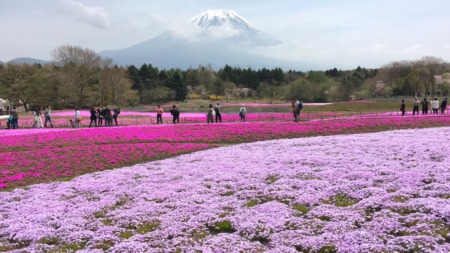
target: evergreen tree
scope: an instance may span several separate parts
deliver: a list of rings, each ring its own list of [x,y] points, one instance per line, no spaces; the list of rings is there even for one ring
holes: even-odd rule
[[[187,95],[187,88],[185,83],[182,79],[178,71],[174,73],[172,77],[168,78],[165,82],[165,86],[170,89],[174,91],[175,91],[175,98],[173,98],[177,101],[183,101],[186,99]]]

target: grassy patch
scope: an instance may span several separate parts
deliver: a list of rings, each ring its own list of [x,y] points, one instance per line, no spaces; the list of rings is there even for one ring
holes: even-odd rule
[[[327,200],[321,201],[325,204],[332,204],[338,207],[346,207],[351,206],[357,203],[358,202],[357,200],[344,195],[339,194],[337,195],[332,196]]]
[[[266,183],[268,184],[272,184],[276,182],[278,179],[279,181],[279,178],[273,175],[270,176],[266,177],[268,178],[265,178]]]
[[[308,205],[300,204],[296,204],[292,206],[292,210],[293,209],[297,211],[301,214],[303,215],[309,212],[310,209]]]
[[[224,220],[226,221],[223,221],[217,222],[207,226],[210,233],[214,235],[214,234],[225,233],[232,233],[236,231],[232,225],[230,221]]]
[[[127,239],[133,236],[134,234],[131,230],[128,230],[121,232],[119,235],[120,238]]]
[[[160,224],[160,221],[158,220],[150,220],[152,221],[147,221],[139,225],[136,229],[136,233],[141,234],[145,234],[149,232],[153,231],[159,228]]]

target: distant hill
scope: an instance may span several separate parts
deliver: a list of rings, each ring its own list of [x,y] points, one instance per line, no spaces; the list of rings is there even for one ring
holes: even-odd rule
[[[11,64],[39,64],[43,65],[51,63],[52,62],[38,59],[22,57],[20,58],[16,58],[11,60],[6,63]]]

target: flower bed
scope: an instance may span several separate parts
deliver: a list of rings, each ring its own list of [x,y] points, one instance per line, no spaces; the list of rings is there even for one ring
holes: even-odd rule
[[[231,146],[202,151],[169,159],[81,176],[67,182],[40,184],[0,193],[0,248],[4,251],[31,252],[104,252],[363,252],[450,252],[450,186],[449,155],[450,127],[381,132],[377,133],[268,141]],[[302,124],[272,124],[273,128],[292,129]],[[208,138],[222,140],[227,137],[211,134]],[[406,126],[405,121],[399,121],[389,126]],[[362,122],[348,122],[346,126],[357,125],[362,126]],[[154,128],[144,127],[140,130],[158,131]],[[430,144],[430,136],[438,140]],[[183,128],[170,127],[179,131]]]
[[[332,120],[317,120],[298,123],[288,122],[273,122],[206,124],[162,125],[141,126],[59,130],[49,129],[22,129],[11,131],[3,131],[0,137],[0,165],[2,169],[0,179],[0,188],[11,188],[35,183],[52,181],[62,177],[69,177],[101,170],[119,167],[140,162],[153,160],[188,152],[214,147],[218,145],[258,141],[273,139],[349,133],[368,132],[404,128],[412,128],[450,125],[450,117],[423,117],[419,118],[405,117],[395,118],[359,118]]]

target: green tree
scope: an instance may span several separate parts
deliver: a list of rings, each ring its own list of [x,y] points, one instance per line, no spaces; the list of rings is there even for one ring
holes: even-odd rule
[[[165,82],[166,84],[165,86],[174,91],[175,91],[175,97],[172,97],[177,101],[183,101],[186,99],[187,95],[187,89],[186,85],[182,79],[178,71],[174,73],[172,77],[171,77]]]

